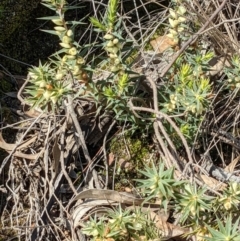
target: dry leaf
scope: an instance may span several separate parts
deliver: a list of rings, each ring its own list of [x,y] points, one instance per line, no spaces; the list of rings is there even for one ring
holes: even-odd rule
[[[120,203],[129,204],[134,205],[132,204],[141,205],[145,200],[146,199],[138,198],[137,198],[130,194],[117,192],[117,191],[110,190],[94,189],[87,189],[89,190],[85,190],[78,194],[72,201],[73,202],[80,199],[96,199],[109,200],[114,201]]]
[[[210,70],[208,72],[209,75],[214,76],[217,74],[221,73],[224,67],[230,67],[231,65],[226,57],[213,57],[209,62]]]
[[[224,168],[224,170],[230,173],[232,173],[234,171],[235,167],[240,159],[240,155],[232,161],[229,165]]]
[[[114,159],[115,157],[113,153],[111,153],[113,152],[109,153],[108,158],[108,165],[110,166],[114,163]]]
[[[44,116],[41,112],[35,109],[31,109],[27,111],[24,111],[24,114],[29,117],[32,118],[37,118],[41,113],[43,117]]]
[[[124,188],[125,192],[129,193],[133,193],[132,192],[131,188],[127,187]]]
[[[178,236],[179,236],[188,232],[190,231],[187,229],[182,228],[178,226],[172,224],[168,222],[166,222],[166,220],[164,216],[162,217],[154,212],[152,210],[150,213],[150,218],[154,221],[157,228],[161,231],[162,237],[162,238],[167,239],[172,238]]]
[[[164,209],[159,209],[155,211],[154,210],[154,208],[152,208],[152,211],[160,217],[161,217],[161,220],[167,222],[168,218],[169,220],[170,213],[165,211]]]
[[[71,134],[68,136],[67,136],[66,140],[66,144],[65,149],[67,150],[69,150],[64,153],[64,157],[67,157],[68,155],[68,151],[70,151],[70,149],[73,154],[77,152],[78,151],[80,146],[80,142],[76,142],[75,138],[75,134],[73,134],[75,133]]]
[[[41,150],[39,153],[33,154],[26,154],[19,151],[15,151],[12,155],[16,157],[18,157],[30,160],[35,160],[41,156],[42,152]],[[6,151],[10,154],[12,152],[10,151]]]
[[[0,135],[0,146],[1,148],[7,150],[5,151],[10,151],[15,149],[16,147],[16,150],[20,150],[26,148],[37,139],[37,135],[32,136],[30,139],[24,141],[20,144],[12,144],[6,143],[2,136],[1,132]]]
[[[174,177],[175,179],[179,179],[182,178],[182,173],[180,171],[176,170],[174,170]]]
[[[69,205],[70,209],[72,203],[81,199],[88,199],[78,205],[76,205],[72,213],[73,222],[74,228],[78,226],[81,222],[82,217],[90,210],[95,207],[97,206],[108,205],[119,205],[119,203],[129,204],[133,205],[134,204],[142,204],[144,200],[145,199],[136,198],[130,194],[120,193],[116,191],[111,190],[93,189],[89,189],[81,192],[75,197]],[[98,199],[96,200],[88,200],[90,199]]]
[[[34,142],[37,138],[37,134],[33,136],[29,139],[24,141],[20,144],[12,144],[6,143],[2,136],[1,132],[0,134],[0,147],[5,150],[10,154],[12,151],[12,150],[16,149],[17,150],[13,153],[11,154],[14,156],[31,160],[36,160],[42,153],[42,151],[38,152],[40,153],[32,154],[27,154],[23,153],[20,151],[19,150],[23,149],[28,148],[30,144]]]
[[[81,226],[83,217],[92,209],[97,207],[98,206],[104,206],[105,212],[109,211],[108,210],[108,208],[106,206],[114,205],[113,206],[118,205],[117,203],[114,204],[114,201],[104,200],[88,200],[76,206],[73,210],[71,214],[71,215],[73,221],[73,225],[74,229],[79,226]],[[98,208],[97,211],[99,210]]]
[[[215,179],[206,175],[200,175],[201,178],[204,183],[212,189],[217,190],[222,190],[226,188],[227,186],[228,185]]]
[[[7,193],[7,189],[2,185],[0,185],[0,192],[5,193]]]
[[[150,215],[149,218],[154,221],[155,224],[161,233],[163,238],[172,238],[183,234],[189,231],[188,229],[184,229],[180,227],[167,222],[169,215],[164,212],[163,210],[159,210],[159,205],[147,203],[142,204],[144,199],[136,198],[131,195],[111,190],[89,189],[83,191],[77,195],[69,205],[71,209],[71,218],[73,221],[73,227],[74,229],[82,225],[90,216],[98,214],[102,215],[103,214],[107,213],[107,211],[112,209],[112,205],[113,206],[119,205],[119,203],[128,204],[133,204],[130,206],[122,206],[129,210],[135,210],[136,208],[134,204],[138,205],[143,204],[140,210],[147,213]],[[71,208],[71,204],[76,201],[78,201],[74,206],[74,208]],[[86,199],[83,201],[79,202],[81,199]],[[157,214],[153,211],[158,211],[158,214]],[[98,200],[91,200],[96,199]]]
[[[215,179],[206,175],[201,175],[201,178],[203,182],[211,188],[215,190],[222,190],[226,188],[227,188],[227,184],[226,184]],[[240,159],[240,156],[239,156],[233,160],[229,165],[224,168],[225,171],[229,173],[232,173],[234,170],[237,164]]]
[[[124,169],[128,169],[133,167],[132,166],[131,163],[122,158],[120,158],[118,164],[120,167],[120,168]]]
[[[156,53],[162,53],[169,48],[172,47],[176,46],[176,42],[175,42],[170,38],[167,36],[160,36],[155,39],[151,41],[150,42],[151,45]]]

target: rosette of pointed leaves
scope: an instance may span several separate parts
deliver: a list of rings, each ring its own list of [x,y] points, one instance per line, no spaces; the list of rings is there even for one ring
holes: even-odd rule
[[[147,200],[154,198],[159,198],[165,210],[167,210],[167,206],[170,200],[175,197],[176,191],[179,190],[184,182],[175,180],[173,174],[174,176],[174,168],[170,168],[166,170],[164,170],[164,163],[160,162],[158,169],[153,163],[153,167],[148,167],[146,166],[144,171],[139,171],[146,177],[145,181],[144,179],[137,179],[136,181],[140,182],[142,184],[138,187],[142,189],[143,189],[143,194],[144,192],[147,196]]]
[[[210,234],[210,236],[205,237],[204,236],[205,240],[212,241],[217,241],[215,240],[222,241],[240,241],[239,222],[239,218],[235,221],[233,223],[232,218],[232,217],[230,214],[227,218],[225,225],[223,223],[221,220],[217,219],[217,225],[216,229],[207,225],[206,225]]]
[[[127,239],[134,240],[139,240],[140,235],[142,240],[146,240],[155,239],[159,238],[160,235],[154,224],[154,221],[149,218],[146,212],[143,212],[141,208],[137,207],[132,210],[129,209],[123,210],[120,205],[119,207],[108,211],[105,216],[102,216],[98,221],[96,217],[89,220],[84,226],[81,231],[88,236],[93,237],[93,238],[89,240],[95,240],[122,241]]]
[[[240,184],[235,182],[231,183],[230,182],[228,189],[224,189],[223,192],[223,196],[219,199],[219,203],[223,205],[226,210],[230,210],[233,209],[238,210],[239,205],[240,201]]]
[[[188,184],[184,186],[184,189],[182,193],[178,193],[176,196],[177,208],[179,212],[180,210],[181,216],[180,221],[183,223],[189,218],[193,219],[195,224],[199,224],[198,223],[201,218],[201,214],[203,214],[203,213],[211,210],[212,202],[211,204],[212,197],[206,195],[206,191],[208,191],[204,188],[198,188],[196,184],[192,185]]]
[[[40,62],[38,67],[34,67],[29,70],[29,81],[31,85],[25,88],[25,93],[28,95],[26,100],[28,104],[32,106],[32,108],[37,107],[41,108],[43,110],[51,110],[55,109],[55,106],[60,103],[64,96],[71,92],[69,86],[62,81],[60,81],[56,78],[58,74],[55,69],[51,68],[50,64],[47,63],[43,65]]]
[[[235,89],[239,90],[240,86],[240,60],[239,56],[233,56],[231,62],[231,67],[226,67],[224,70],[228,78],[228,82],[227,86],[232,90],[236,90]]]

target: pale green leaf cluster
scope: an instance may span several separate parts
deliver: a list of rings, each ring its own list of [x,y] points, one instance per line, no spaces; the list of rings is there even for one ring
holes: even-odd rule
[[[56,81],[57,72],[47,63],[43,65],[40,62],[38,67],[34,67],[31,69],[29,69],[29,76],[31,85],[24,90],[29,96],[26,101],[33,107],[40,107],[44,110],[54,110],[56,105],[61,103],[63,96],[71,93],[71,88],[68,82],[62,81]]]
[[[169,19],[168,17],[170,27],[168,30],[169,33],[167,35],[173,42],[177,46],[180,42],[183,36],[184,36],[183,33],[186,27],[186,25],[184,24],[187,20],[187,18],[185,16],[187,12],[185,6],[181,3],[185,1],[179,1],[174,3],[174,7],[169,9]]]
[[[98,240],[105,241],[123,241],[127,239],[138,240],[141,236],[141,240],[146,241],[152,239],[159,239],[160,235],[158,231],[154,226],[154,222],[146,217],[149,215],[140,208],[136,208],[133,210],[127,209],[129,210],[123,210],[120,205],[119,207],[109,211],[102,217],[98,221],[96,217],[89,220],[81,230],[83,234],[85,234],[90,237],[94,241]]]
[[[161,109],[170,115],[182,115],[175,119],[182,132],[190,144],[194,139],[203,115],[208,109],[211,99],[212,87],[207,73],[209,69],[208,62],[213,58],[213,53],[209,52],[205,54],[200,54],[196,51],[180,56],[167,75],[165,80],[167,84],[159,92],[159,98],[161,101],[160,105]],[[169,134],[171,135],[175,145],[178,146],[179,138],[171,127],[166,124]]]
[[[239,56],[233,56],[231,60],[231,65],[233,65],[229,67],[225,67],[224,72],[226,73],[227,77],[227,87],[232,90],[239,90],[240,88],[240,61]]]
[[[165,108],[170,112],[179,111],[177,110],[181,109],[188,113],[196,116],[201,114],[207,109],[211,92],[211,86],[210,81],[206,74],[206,70],[204,68],[213,55],[210,52],[205,55],[201,56],[201,59],[197,54],[193,61],[192,56],[186,56],[186,59],[182,56],[177,62],[172,70],[175,74],[173,81],[169,85],[168,90],[170,93],[170,102],[165,104]]]
[[[146,194],[146,201],[152,198],[161,203],[166,210],[170,211],[173,206],[173,215],[179,215],[179,223],[192,227],[193,233],[197,235],[197,240],[237,240],[240,236],[239,225],[240,189],[240,184],[236,183],[230,183],[228,187],[223,190],[221,196],[217,197],[211,193],[204,187],[200,187],[187,181],[183,182],[173,178],[174,168],[166,169],[164,168],[164,164],[160,161],[158,169],[154,164],[151,168],[146,166],[144,171],[140,171],[145,177],[145,179],[137,180],[140,184],[138,187],[142,193]],[[234,219],[237,224],[233,225],[232,220]],[[164,206],[164,201],[168,201]],[[214,226],[216,221],[218,225]]]
[[[200,220],[202,219],[202,215],[206,214],[207,212],[211,210],[212,204],[212,202],[211,202],[213,198],[207,195],[206,196],[207,189],[205,188],[200,188],[195,184],[191,185],[188,183],[189,184],[185,185],[181,193],[176,194],[176,200],[177,204],[176,206],[181,215],[180,222],[184,223],[189,219],[194,219],[194,224],[199,224]]]
[[[44,31],[59,36],[61,49],[53,55],[53,58],[49,59],[49,62],[43,65],[40,63],[38,67],[29,68],[29,82],[32,84],[24,90],[28,95],[27,102],[33,107],[37,107],[49,111],[57,110],[56,106],[60,106],[62,104],[62,100],[72,93],[71,89],[74,82],[77,81],[83,84],[86,84],[88,80],[88,76],[85,70],[84,71],[85,61],[81,55],[81,50],[78,44],[74,40],[74,26],[82,23],[78,21],[70,21],[66,22],[64,18],[64,14],[67,10],[75,8],[68,5],[65,0],[43,0],[42,3],[47,7],[55,11],[58,15],[40,18],[42,19],[52,21],[55,25],[54,30],[42,30]]]
[[[223,190],[223,194],[221,198],[220,197],[219,202],[221,205],[223,204],[225,210],[237,210],[239,206],[240,200],[240,184],[232,182],[231,181],[228,188]]]
[[[119,121],[127,121],[132,122],[135,126],[136,119],[129,109],[128,104],[127,104],[130,97],[133,96],[134,86],[129,76],[130,70],[125,61],[127,56],[134,50],[131,48],[123,48],[125,43],[129,43],[122,36],[121,23],[121,19],[117,21],[117,12],[119,4],[119,0],[110,0],[107,7],[105,16],[100,20],[96,18],[91,17],[90,20],[96,31],[102,33],[102,43],[101,45],[105,51],[106,57],[104,61],[102,61],[99,67],[105,72],[108,71],[109,75],[104,79],[96,84],[90,84],[91,88],[97,90],[90,93],[90,96],[96,100],[100,100],[101,104],[98,109],[98,114],[103,109],[115,112],[115,118]]]
[[[207,227],[209,231],[210,235],[207,237],[204,238],[208,241],[217,241],[215,240],[224,241],[240,241],[239,224],[239,218],[233,222],[232,217],[232,215],[229,215],[226,220],[225,224],[225,226],[221,220],[217,219],[217,228],[211,227],[208,225]]]
[[[110,32],[113,29],[116,21],[117,15],[117,9],[119,5],[119,0],[110,0],[108,5],[107,12],[108,25]]]
[[[141,188],[143,193],[147,194],[146,200],[156,198],[161,202],[165,209],[166,210],[167,210],[167,206],[170,200],[175,197],[175,192],[184,182],[180,181],[176,181],[173,176],[174,172],[174,168],[171,168],[167,170],[163,170],[165,169],[164,164],[165,163],[161,162],[158,168],[153,164],[153,166],[151,167],[146,167],[144,171],[139,170],[143,175],[147,177],[147,179],[146,180],[142,179],[138,180],[136,180],[142,184],[138,187]]]
[[[187,181],[179,181],[174,178],[174,168],[166,169],[162,161],[157,168],[153,163],[151,167],[146,166],[142,173],[145,178],[137,180],[140,185],[136,186],[140,192],[145,195],[146,202],[150,200],[159,203],[159,208],[164,207],[165,211],[170,212],[175,217],[177,216],[181,224],[192,228],[192,232],[187,235],[194,235],[198,241],[232,240],[235,241],[240,240],[239,223],[239,195],[240,185],[236,183],[231,183],[228,188],[223,190],[220,198],[216,197],[213,193],[209,192],[205,187],[202,188]],[[120,205],[119,209],[113,209],[107,213],[104,217],[92,219],[86,223],[82,230],[83,233],[92,238],[91,240],[123,240],[129,237],[135,240],[142,236],[141,240],[149,240],[153,238],[161,238],[160,234],[158,233],[154,224],[154,220],[150,219],[148,214],[143,212],[140,207],[133,209],[122,209]],[[235,203],[231,208],[225,205],[226,195],[229,197],[234,197]]]

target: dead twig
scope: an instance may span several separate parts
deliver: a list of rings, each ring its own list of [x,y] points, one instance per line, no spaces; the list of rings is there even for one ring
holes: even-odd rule
[[[21,138],[15,146],[11,151],[10,153],[3,161],[0,168],[0,173],[1,173],[4,167],[9,160],[11,156],[13,156],[14,153],[17,149],[19,145],[21,145],[24,139],[31,129],[37,122],[42,116],[44,114],[40,114],[30,125],[21,137]],[[42,153],[42,151],[40,152],[38,157],[40,157],[40,156]]]
[[[84,154],[85,158],[89,164],[90,166],[91,162],[91,158],[86,144],[82,130],[79,123],[75,112],[73,108],[72,97],[68,96],[68,103],[65,103],[67,107],[68,112],[72,119],[75,127],[78,134],[79,140]],[[99,189],[101,189],[100,185],[98,181],[97,175],[95,170],[92,170],[92,175],[93,175],[96,186]]]
[[[108,169],[109,165],[107,155],[106,148],[106,144],[107,138],[110,132],[116,123],[116,121],[113,121],[113,122],[110,126],[107,132],[104,137],[103,144],[103,150],[105,163],[106,173],[105,188],[103,189],[107,189],[108,185],[108,181],[109,175],[108,176],[109,167]]]

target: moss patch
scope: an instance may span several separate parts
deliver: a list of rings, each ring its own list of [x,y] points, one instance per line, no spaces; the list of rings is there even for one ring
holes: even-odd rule
[[[123,135],[115,138],[111,141],[110,146],[110,152],[114,154],[116,162],[116,169],[114,174],[112,167],[110,171],[110,175],[115,174],[114,181],[115,179],[115,189],[119,191],[123,191],[127,187],[132,187],[133,183],[133,179],[141,178],[141,173],[139,173],[139,170],[143,169],[144,165],[149,162],[153,155],[153,149],[151,145],[149,145],[149,140],[140,136],[132,138],[128,135],[124,136]]]

